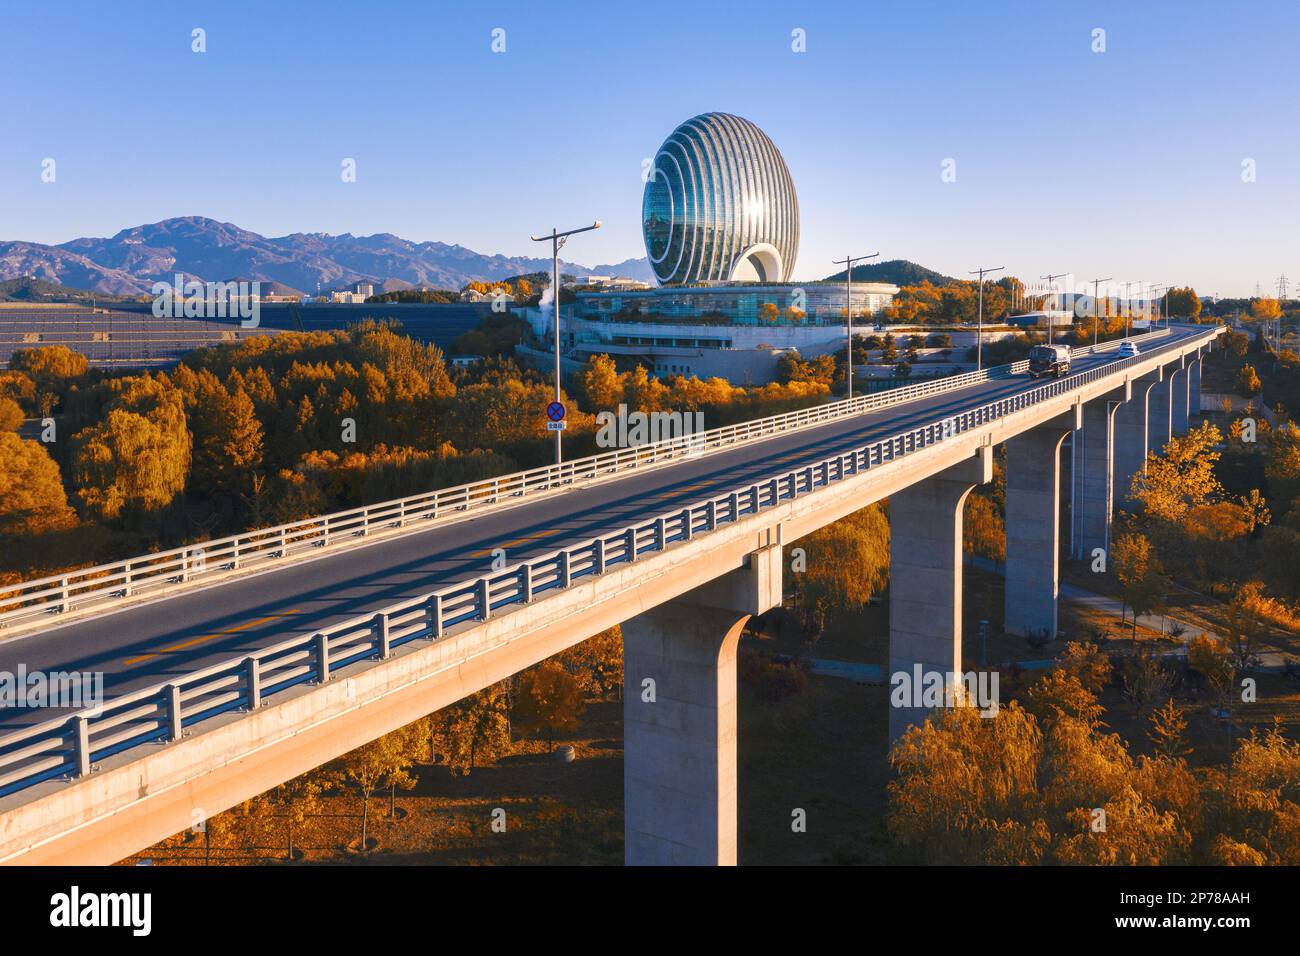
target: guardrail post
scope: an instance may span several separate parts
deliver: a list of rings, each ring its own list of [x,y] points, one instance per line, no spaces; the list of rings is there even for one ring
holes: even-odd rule
[[[683,540],[690,541],[693,535],[692,522],[692,514],[690,508],[688,507],[683,509],[682,513],[683,531]]]
[[[369,528],[368,508],[362,510],[362,517],[361,536],[363,537],[368,536]]]
[[[66,575],[61,578],[61,612],[66,613],[70,611],[70,598],[69,577]]]
[[[385,660],[389,658],[391,652],[390,643],[389,623],[388,614],[379,611],[375,616],[374,622],[376,639],[376,651],[380,660]]]
[[[637,532],[635,526],[628,528],[626,548],[629,562],[634,562],[637,558]]]
[[[399,516],[398,527],[405,527],[405,499],[403,499],[398,502]]]
[[[329,642],[328,635],[321,633],[317,633],[314,638],[317,674],[317,682],[321,684],[329,682]]]
[[[594,540],[593,549],[593,564],[596,575],[605,573],[605,546],[603,538],[598,538]]]
[[[558,573],[561,588],[568,588],[571,583],[571,566],[570,553],[567,549],[559,553],[558,560],[559,564]]]
[[[255,710],[261,706],[261,688],[260,661],[257,657],[251,656],[244,659],[244,671],[245,687],[249,710]]]
[[[123,596],[127,597],[131,596],[132,590],[132,582],[133,576],[132,569],[132,565],[129,561],[125,566]]]
[[[729,505],[730,519],[733,523],[739,519],[739,494],[733,491],[729,496]]]
[[[181,689],[179,685],[174,683],[165,686],[167,717],[167,741],[173,742],[181,739],[183,730],[182,719],[182,710]]]
[[[75,776],[87,776],[91,771],[91,750],[89,738],[89,720],[84,714],[78,714],[71,717],[72,731],[72,740],[76,770]]]
[[[281,527],[279,534],[279,542],[281,557],[287,556],[286,530]]]
[[[522,603],[530,603],[532,600],[532,569],[530,564],[526,563],[520,566],[520,590]]]
[[[442,619],[442,595],[435,594],[428,598],[425,605],[425,615],[428,623],[429,639],[434,640],[441,638],[443,634]]]
[[[189,580],[189,549],[184,549],[181,555],[181,582],[184,583]]]
[[[710,499],[706,506],[706,528],[710,531],[716,530],[717,524],[717,511],[715,499]]]
[[[324,547],[328,548],[330,545],[330,539],[331,539],[329,518],[327,515],[324,520],[323,537]]]
[[[236,538],[233,544],[233,552],[232,569],[238,570],[240,564],[240,553],[239,538]]]
[[[484,578],[479,581],[478,588],[477,602],[479,609],[479,619],[486,622],[491,616],[491,584],[490,579]]]

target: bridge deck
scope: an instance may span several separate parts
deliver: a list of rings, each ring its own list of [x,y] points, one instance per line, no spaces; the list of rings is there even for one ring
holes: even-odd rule
[[[494,548],[504,548],[511,563],[686,504],[779,473],[1032,387],[1036,384],[1022,374],[939,394],[730,450],[671,464],[605,483],[487,513],[470,520],[386,540],[262,573],[59,626],[0,644],[0,670],[16,672],[20,662],[29,671],[103,671],[105,698],[112,698],[280,641],[489,571]],[[0,733],[51,718],[59,712],[46,709],[10,709],[0,714]],[[1144,355],[1173,349],[1197,331],[1176,329],[1171,336],[1144,349]],[[1113,352],[1078,359],[1075,372],[1117,360]]]

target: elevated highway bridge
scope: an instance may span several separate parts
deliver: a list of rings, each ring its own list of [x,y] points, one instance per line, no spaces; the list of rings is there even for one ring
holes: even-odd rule
[[[620,623],[625,642],[625,837],[629,863],[734,863],[736,854],[736,648],[745,620],[780,603],[787,544],[886,496],[891,514],[890,671],[961,672],[961,505],[974,486],[991,479],[993,447],[1007,442],[1007,629],[1025,633],[1056,633],[1063,446],[1069,441],[1074,463],[1069,543],[1080,557],[1108,547],[1112,512],[1133,474],[1199,409],[1200,360],[1220,331],[1212,326],[1176,326],[1140,337],[1141,355],[1122,359],[1113,342],[1081,353],[1066,378],[1032,382],[1021,364],[967,375],[301,522],[20,585],[0,599],[0,672],[103,673],[105,702],[94,710],[0,709],[0,862],[110,863]],[[920,708],[895,708],[889,718],[893,738],[925,716]]]

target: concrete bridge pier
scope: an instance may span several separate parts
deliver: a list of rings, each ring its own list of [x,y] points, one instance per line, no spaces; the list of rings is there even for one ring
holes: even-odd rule
[[[1171,435],[1184,435],[1189,429],[1189,417],[1190,394],[1188,369],[1184,366],[1172,368],[1170,377],[1171,429]]]
[[[623,623],[625,686],[624,700],[625,862],[629,865],[735,865],[737,861],[737,691],[736,662],[739,637],[748,618],[780,604],[782,592],[782,545],[773,543],[749,555],[745,566],[675,599],[647,610]]]
[[[992,446],[981,446],[975,456],[890,496],[890,635],[889,672],[891,684],[890,741],[898,740],[909,726],[922,723],[928,711],[924,706],[895,706],[893,689],[896,675],[900,675],[915,694],[919,694],[914,677],[918,664],[923,674],[933,672],[948,675],[962,671],[962,522],[964,501],[975,486],[992,480]]]
[[[1057,603],[1059,587],[1061,448],[1065,438],[1082,425],[1082,407],[1079,403],[1072,412],[1053,419],[1007,440],[1006,502],[1006,561],[1004,630],[1021,635],[1046,634],[1053,639],[1057,632]]]
[[[1172,436],[1173,394],[1171,369],[1161,368],[1160,376],[1150,394],[1150,415],[1148,425],[1148,452],[1161,453]]]
[[[1083,411],[1083,427],[1075,436],[1076,448],[1073,479],[1075,490],[1077,511],[1074,517],[1075,558],[1088,560],[1096,548],[1109,550],[1114,492],[1115,421],[1117,410],[1132,397],[1131,382],[1126,381],[1123,386],[1085,403]]]
[[[1193,357],[1189,357],[1187,362],[1189,399],[1189,416],[1194,417],[1199,415],[1201,411],[1201,376],[1202,366],[1199,351]]]
[[[1131,398],[1116,410],[1115,424],[1113,480],[1114,494],[1114,506],[1131,511],[1132,505],[1128,498],[1134,476],[1145,471],[1148,442],[1151,394],[1159,378],[1147,375],[1134,380],[1131,385]]]

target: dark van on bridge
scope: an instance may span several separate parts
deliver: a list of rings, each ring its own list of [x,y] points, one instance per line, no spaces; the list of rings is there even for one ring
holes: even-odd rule
[[[1029,351],[1029,374],[1031,378],[1037,378],[1048,375],[1055,377],[1068,373],[1071,360],[1071,351],[1069,346],[1061,345],[1036,345]]]

